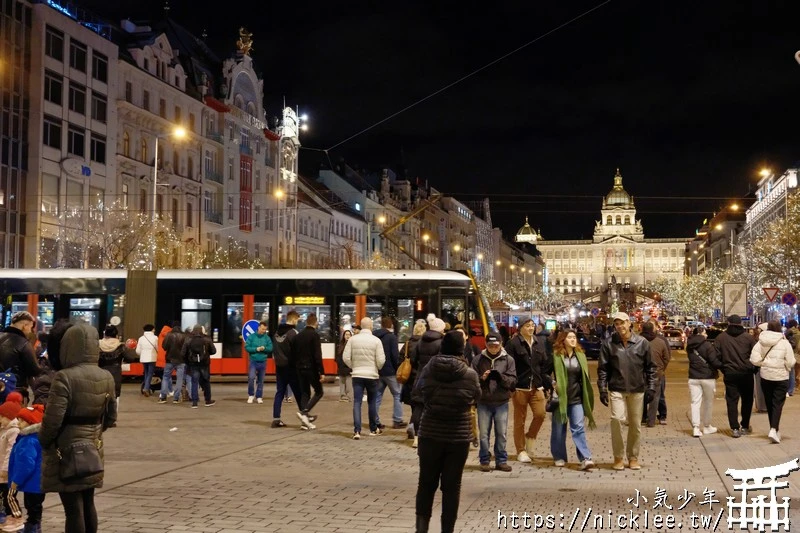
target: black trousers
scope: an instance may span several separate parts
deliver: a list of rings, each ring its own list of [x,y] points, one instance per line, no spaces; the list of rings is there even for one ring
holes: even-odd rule
[[[463,469],[469,453],[470,442],[449,442],[420,437],[418,443],[418,452],[420,469],[416,499],[416,515],[431,518],[434,497],[437,489],[441,485],[442,499],[441,531],[444,533],[453,532],[459,507],[460,492]]]
[[[97,533],[98,527],[98,520],[94,502],[94,488],[78,492],[63,492],[59,493],[60,498],[65,511],[66,520],[65,527],[65,533]]]
[[[412,408],[411,423],[413,424],[415,435],[418,435],[419,429],[422,413],[424,409],[424,405],[420,403],[415,403],[415,402],[411,404]]]
[[[774,428],[775,430],[779,430],[780,418],[781,420],[783,406],[785,402],[789,384],[789,380],[777,381],[766,380],[762,376],[761,381],[761,385],[764,395],[767,407],[767,411],[770,424],[770,428]]]
[[[723,381],[725,385],[725,396],[727,407],[729,425],[732,430],[743,428],[749,428],[754,396],[754,385],[753,374],[749,373],[730,373],[723,376]],[[738,403],[741,398],[741,427],[739,423]]]
[[[323,396],[323,387],[320,381],[320,376],[315,370],[309,369],[298,369],[297,374],[300,391],[296,395],[301,412],[308,414]],[[314,396],[311,396],[311,391],[312,387],[314,392]]]
[[[31,525],[40,524],[42,519],[43,507],[43,503],[45,499],[45,493],[26,493],[22,496],[27,513],[27,518],[25,523]]]

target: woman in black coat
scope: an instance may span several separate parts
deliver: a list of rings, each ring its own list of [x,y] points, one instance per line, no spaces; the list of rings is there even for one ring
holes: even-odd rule
[[[337,372],[340,382],[340,402],[347,402],[351,401],[352,385],[352,370],[343,362],[343,352],[347,343],[353,334],[351,330],[347,329],[342,332],[339,344],[337,347],[335,355],[335,361],[337,365]]]
[[[475,405],[481,394],[477,373],[463,360],[464,336],[460,331],[451,331],[444,336],[441,343],[441,354],[432,357],[417,378],[412,395],[413,400],[424,405],[418,435],[419,439],[418,452],[420,469],[416,502],[416,533],[427,533],[432,512],[433,501],[437,488],[441,485],[442,499],[441,532],[453,533],[459,507],[461,480],[472,437],[470,406]]]

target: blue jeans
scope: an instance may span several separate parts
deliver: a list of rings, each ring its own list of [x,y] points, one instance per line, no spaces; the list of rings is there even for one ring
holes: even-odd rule
[[[263,398],[263,389],[266,367],[266,361],[262,362],[253,361],[251,360],[249,365],[248,384],[248,396],[254,396],[258,398]]]
[[[151,389],[151,381],[154,373],[155,367],[155,362],[150,362],[148,363],[142,363],[144,368],[144,376],[143,381],[142,390],[149,392]]]
[[[796,386],[796,378],[795,373],[793,368],[789,373],[789,382],[788,395],[793,396]]]
[[[495,436],[494,449],[495,463],[499,465],[507,462],[506,437],[508,422],[509,404],[505,403],[499,406],[494,406],[478,403],[477,410],[480,446],[479,453],[479,460],[481,464],[486,464],[490,463],[489,441],[493,424]]]
[[[584,421],[584,411],[581,403],[567,406],[567,416],[574,443],[575,443],[577,455],[579,460],[591,459],[592,455],[586,439]],[[566,435],[567,423],[562,423],[558,421],[555,412],[552,417],[551,448],[551,453],[554,460],[560,460],[567,461]],[[639,420],[635,420],[631,419],[629,414],[629,424],[638,424]]]
[[[170,389],[174,389],[174,398],[176,401],[180,400],[181,388],[184,380],[185,370],[185,364],[179,364],[167,362],[165,366],[160,393],[160,398],[165,399],[169,395]],[[174,368],[176,371],[176,385],[172,387],[172,372]]]
[[[377,386],[377,397],[376,401],[377,419],[378,424],[380,424],[380,409],[384,393],[387,386],[388,386],[393,397],[393,413],[392,418],[395,423],[403,423],[403,410],[401,400],[401,387],[395,376],[381,376],[378,381]]]
[[[209,366],[191,366],[189,369],[192,376],[191,393],[191,400],[193,404],[198,404],[198,387],[202,387],[204,395],[204,399],[206,403],[211,402],[210,371]]]
[[[377,417],[377,388],[379,380],[353,377],[353,394],[354,392],[353,405],[354,433],[361,433],[362,427],[362,403],[364,391],[366,390],[368,401],[368,407],[369,427],[371,432],[376,431],[378,426]]]

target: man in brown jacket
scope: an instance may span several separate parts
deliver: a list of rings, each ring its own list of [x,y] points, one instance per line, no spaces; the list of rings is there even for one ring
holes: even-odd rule
[[[663,337],[657,334],[657,330],[654,323],[649,321],[643,324],[642,336],[650,342],[652,362],[656,365],[656,388],[657,394],[663,388],[665,379],[665,370],[671,358],[671,352],[667,343]],[[644,413],[646,413],[646,423],[647,427],[654,427],[656,424],[659,398],[657,397],[648,404],[644,405]]]

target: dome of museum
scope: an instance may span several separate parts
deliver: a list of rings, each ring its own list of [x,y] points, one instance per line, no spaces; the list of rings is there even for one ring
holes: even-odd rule
[[[622,177],[618,168],[614,180],[614,186],[613,188],[604,199],[604,205],[607,207],[633,207],[633,201],[631,197],[624,189],[622,185]]]

